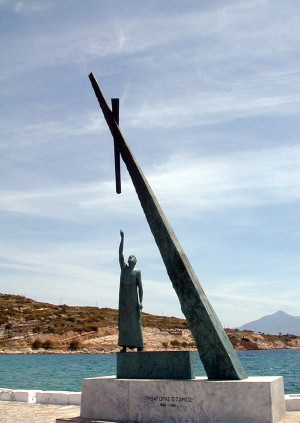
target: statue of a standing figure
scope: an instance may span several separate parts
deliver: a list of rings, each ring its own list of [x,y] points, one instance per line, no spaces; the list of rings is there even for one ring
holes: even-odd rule
[[[134,255],[130,255],[128,259],[128,264],[125,263],[123,254],[124,240],[124,234],[122,230],[120,231],[121,239],[119,250],[119,260],[121,269],[119,298],[119,316],[118,320],[119,334],[119,339],[118,343],[122,348],[121,352],[126,352],[127,347],[131,349],[135,348],[139,351],[143,351],[144,346],[143,342],[141,322],[141,316],[143,292],[140,270],[134,269],[137,261],[136,257]]]

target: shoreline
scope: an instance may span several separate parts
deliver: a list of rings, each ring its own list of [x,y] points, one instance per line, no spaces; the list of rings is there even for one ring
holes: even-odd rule
[[[87,354],[117,354],[121,349],[114,349],[110,351],[105,351],[101,349],[92,348],[90,349],[84,348],[73,351],[71,350],[57,349],[49,350],[45,349],[35,350],[29,348],[23,349],[15,348],[10,349],[0,349],[0,355],[11,354],[18,354],[22,355],[26,354],[31,355],[55,355],[62,354],[66,355]],[[279,348],[243,349],[235,349],[235,352],[256,351],[264,351],[287,350],[299,350],[300,347],[287,347],[283,348]],[[145,349],[145,352],[158,351],[162,352],[165,351],[186,351],[186,349],[161,349],[157,348],[155,349]],[[192,348],[187,351],[198,353],[197,349]]]

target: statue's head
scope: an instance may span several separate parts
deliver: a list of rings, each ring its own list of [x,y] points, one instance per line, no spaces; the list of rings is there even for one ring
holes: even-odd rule
[[[128,259],[128,264],[130,267],[134,267],[136,264],[137,260],[135,256],[134,255],[130,255]]]

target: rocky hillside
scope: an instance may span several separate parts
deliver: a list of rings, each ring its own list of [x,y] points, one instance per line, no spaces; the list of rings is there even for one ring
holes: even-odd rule
[[[23,296],[0,294],[0,352],[22,352],[27,353],[60,352],[115,352],[119,350],[117,345],[118,333],[117,325],[118,315],[117,310],[106,308],[69,306],[65,305],[55,305],[38,302]],[[173,317],[155,316],[143,312],[143,333],[146,350],[173,350],[184,349],[195,350],[194,342],[185,320]],[[291,348],[300,347],[300,338],[292,335],[275,336],[245,331],[226,329],[228,335],[235,348],[240,350],[253,349]]]

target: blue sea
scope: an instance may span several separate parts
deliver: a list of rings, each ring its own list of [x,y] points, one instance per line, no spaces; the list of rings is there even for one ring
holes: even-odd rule
[[[116,354],[110,354],[31,354],[0,354],[0,387],[12,389],[55,390],[81,391],[82,378],[116,375]],[[284,349],[280,350],[274,350],[248,351],[238,352],[239,357],[249,376],[284,376],[285,393],[300,393],[300,349]],[[195,372],[197,376],[205,376],[204,370],[197,353],[194,354],[195,368]]]

